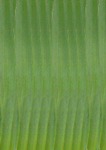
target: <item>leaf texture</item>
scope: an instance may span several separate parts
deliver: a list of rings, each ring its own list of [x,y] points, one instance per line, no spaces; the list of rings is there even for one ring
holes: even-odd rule
[[[0,80],[0,149],[3,150],[106,150],[106,96],[105,92],[106,88],[106,41],[106,0],[0,0]]]

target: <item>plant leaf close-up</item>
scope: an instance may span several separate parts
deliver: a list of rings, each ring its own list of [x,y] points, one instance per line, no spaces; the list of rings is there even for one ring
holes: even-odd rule
[[[106,150],[106,72],[106,0],[0,0],[0,150]]]

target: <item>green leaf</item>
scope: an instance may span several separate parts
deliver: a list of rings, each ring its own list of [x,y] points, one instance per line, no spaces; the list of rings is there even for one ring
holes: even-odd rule
[[[106,56],[106,12],[105,14],[106,7],[105,0],[24,0],[1,0],[0,5],[0,84],[0,149],[3,150],[81,150],[106,150],[106,99],[106,93],[105,95],[106,83]]]

